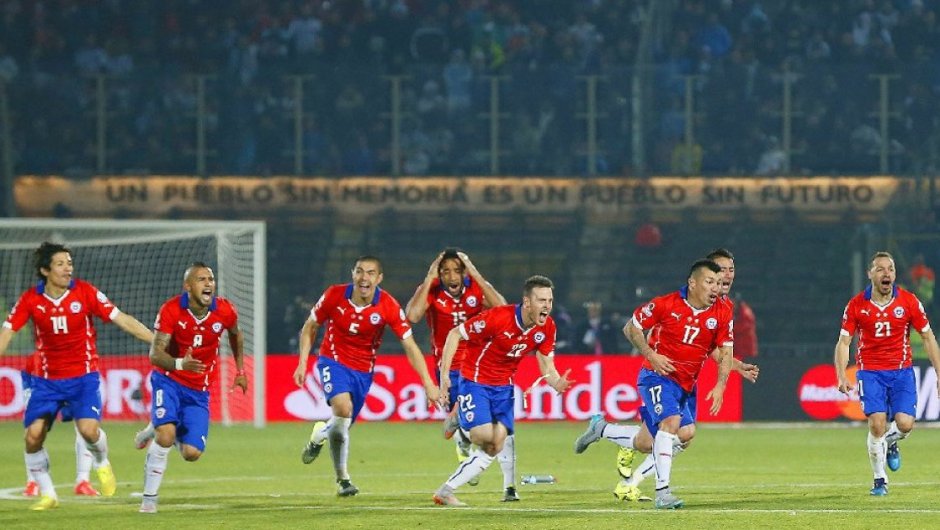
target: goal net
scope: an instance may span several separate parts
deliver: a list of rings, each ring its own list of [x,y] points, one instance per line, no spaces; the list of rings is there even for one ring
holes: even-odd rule
[[[249,393],[229,392],[234,376],[235,366],[227,338],[222,338],[222,360],[217,385],[211,392],[211,418],[222,423],[250,422],[259,427],[265,424],[264,354],[266,350],[265,315],[265,223],[259,222],[11,219],[0,221],[0,305],[4,318],[23,291],[36,284],[38,279],[33,267],[33,251],[44,241],[63,243],[73,251],[74,277],[90,282],[109,297],[116,307],[152,328],[159,307],[167,299],[181,292],[184,271],[193,261],[202,261],[213,267],[217,282],[217,294],[233,302],[239,313],[239,327],[245,338],[245,367],[249,374]],[[97,321],[96,325],[102,382],[103,415],[105,420],[145,420],[149,418],[150,395],[148,346],[113,325]],[[16,334],[0,366],[0,420],[21,420],[24,407],[20,371],[35,348],[31,328],[25,328]]]

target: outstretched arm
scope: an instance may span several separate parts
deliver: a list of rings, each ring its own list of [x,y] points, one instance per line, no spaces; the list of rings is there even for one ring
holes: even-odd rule
[[[4,326],[0,330],[0,356],[4,355],[12,340],[13,336],[15,333],[12,329]]]
[[[752,383],[756,383],[759,375],[759,367],[756,365],[744,362],[736,358],[732,358],[732,371],[738,372],[742,377]],[[719,348],[717,348],[711,353],[712,357],[716,362],[720,363],[720,355]]]
[[[131,315],[121,312],[112,322],[127,333],[144,342],[151,344],[154,339],[154,333]]]
[[[311,348],[316,338],[317,333],[320,326],[311,316],[305,322],[299,336],[299,355],[298,364],[294,373],[294,380],[298,387],[302,387],[306,376],[308,357],[309,357]]]
[[[940,347],[932,330],[928,330],[921,334],[928,357],[937,375],[937,388],[938,396],[940,396]]]
[[[834,364],[837,376],[838,386],[839,391],[848,394],[852,389],[847,380],[846,371],[849,359],[849,352],[852,339],[851,335],[840,335],[839,339],[836,345],[834,355]]]
[[[247,375],[244,369],[244,337],[237,324],[227,330],[229,342],[236,366],[236,373],[231,390],[237,387],[241,388],[244,395],[247,391],[248,387],[248,382]]]
[[[401,341],[406,354],[412,367],[419,376],[426,393],[429,402],[441,404],[441,396],[439,388],[433,382],[430,376],[423,354],[411,335]]]
[[[728,346],[719,347],[719,370],[716,384],[705,398],[713,403],[710,408],[710,414],[714,416],[720,411],[723,403],[723,395],[726,387],[727,381],[731,371],[734,358],[732,348]]]
[[[554,364],[554,357],[537,353],[536,354],[538,361],[540,372],[545,379],[547,384],[560,393],[568,389],[574,381],[568,379],[569,369],[562,375],[559,374]]]

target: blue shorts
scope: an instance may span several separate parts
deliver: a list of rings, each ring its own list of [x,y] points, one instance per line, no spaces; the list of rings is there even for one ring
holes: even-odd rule
[[[650,433],[655,437],[658,431],[659,425],[663,420],[671,416],[680,415],[680,427],[695,423],[695,415],[697,408],[695,404],[696,394],[695,386],[691,392],[687,392],[672,379],[643,368],[640,372],[638,379],[638,388],[640,392],[643,404],[639,411],[642,420],[646,425]]]
[[[31,394],[34,376],[28,372],[24,371],[21,371],[21,384],[23,391],[24,403],[28,405],[29,399]],[[60,410],[60,420],[64,422],[68,422],[72,421],[73,417],[70,404],[66,403]],[[51,430],[51,425],[49,427]]]
[[[50,426],[59,412],[63,412],[63,422],[72,419],[93,419],[100,422],[102,405],[100,391],[100,377],[98,372],[93,372],[79,377],[64,379],[56,379],[52,380],[34,376],[29,377],[29,383],[30,389],[24,417],[24,426],[28,426],[38,419],[45,418],[49,419]]]
[[[448,404],[449,410],[452,410],[457,403],[459,391],[459,387],[461,378],[460,371],[455,369],[449,371],[451,385],[448,392]],[[440,384],[440,370],[438,366],[435,371],[435,375],[439,384]]]
[[[458,407],[458,417],[461,428],[467,431],[471,430],[475,426],[498,422],[503,424],[510,435],[514,433],[514,385],[497,386],[481,384],[467,379],[461,379],[459,384]]]
[[[205,450],[209,425],[209,392],[189,388],[154,370],[150,377],[152,388],[151,421],[155,427],[171,423],[176,425],[176,437],[179,442],[195,447],[201,452]]]
[[[888,413],[889,419],[897,413],[902,413],[916,417],[917,391],[913,367],[894,370],[857,370],[856,375],[858,383],[858,391],[862,408],[866,416],[876,413]]]
[[[320,355],[315,366],[328,403],[336,396],[346,392],[350,394],[353,406],[352,421],[355,421],[365,402],[366,397],[373,381],[373,373],[357,371],[327,357]]]

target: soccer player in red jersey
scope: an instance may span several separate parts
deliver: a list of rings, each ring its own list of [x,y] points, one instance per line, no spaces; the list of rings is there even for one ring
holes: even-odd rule
[[[447,249],[438,255],[430,267],[426,276],[406,306],[406,315],[413,324],[426,317],[431,333],[431,349],[436,361],[438,381],[440,381],[440,366],[443,349],[448,332],[456,326],[486,309],[506,303],[504,297],[485,279],[466,254],[456,249]],[[461,343],[454,355],[450,377],[452,384],[447,400],[452,410],[445,420],[444,429],[445,439],[455,436],[459,463],[469,457],[470,441],[459,427],[456,411],[453,407],[457,400],[459,373],[466,351],[466,343]],[[510,435],[505,442],[503,450],[498,457],[504,479],[504,501],[519,501],[514,482],[516,457],[514,447],[514,436]],[[476,479],[469,484],[477,485]]]
[[[547,277],[535,275],[525,282],[522,302],[518,304],[502,305],[483,312],[452,329],[448,334],[443,350],[440,371],[442,395],[447,396],[451,386],[450,371],[454,357],[462,341],[467,343],[466,357],[460,368],[460,382],[457,409],[461,428],[469,432],[471,442],[477,446],[471,450],[470,455],[435,493],[433,499],[436,504],[448,506],[465,506],[453,495],[456,489],[484,471],[501,451],[506,438],[514,432],[514,387],[511,380],[522,357],[531,352],[536,354],[540,370],[547,383],[558,392],[566,391],[571,384],[566,375],[559,375],[554,364],[556,329],[554,321],[549,315],[553,304],[553,283]]]
[[[625,334],[645,358],[638,379],[638,388],[643,401],[641,412],[645,427],[653,437],[652,449],[657,479],[656,508],[679,508],[684,502],[672,494],[669,488],[673,456],[693,437],[696,414],[696,385],[699,373],[706,359],[717,349],[719,366],[718,382],[705,398],[713,402],[709,412],[716,414],[720,409],[727,380],[733,365],[733,315],[730,304],[720,302],[722,278],[720,266],[712,260],[704,259],[695,262],[691,268],[686,286],[676,292],[656,298],[635,310],[632,319],[625,328]],[[576,440],[575,451],[580,454],[593,442],[603,437],[614,440],[614,436],[606,430],[616,431],[616,443],[626,447],[631,446],[640,431],[639,427],[608,424],[598,413],[592,419],[585,433]],[[643,334],[650,330],[648,338]]]
[[[105,322],[112,322],[129,334],[147,343],[151,342],[153,333],[133,317],[122,312],[110,302],[107,296],[91,284],[73,277],[74,268],[70,249],[60,244],[45,242],[34,253],[34,266],[40,281],[20,296],[0,330],[0,355],[4,354],[13,337],[31,318],[33,323],[36,351],[39,359],[24,417],[25,435],[25,460],[28,470],[39,486],[40,498],[30,509],[43,510],[58,507],[58,500],[49,471],[49,458],[44,446],[46,436],[56,416],[67,402],[80,433],[93,457],[103,496],[113,496],[116,490],[116,481],[108,456],[107,436],[100,426],[101,410],[100,381],[93,315]]]
[[[383,330],[388,325],[400,340],[411,365],[418,374],[430,402],[440,402],[440,394],[429,373],[422,354],[414,339],[412,329],[399,303],[389,294],[378,287],[383,279],[382,263],[375,256],[363,256],[358,258],[352,270],[352,283],[332,285],[323,294],[313,308],[300,333],[298,365],[294,373],[294,381],[301,388],[304,384],[310,351],[320,327],[326,324],[326,331],[317,356],[316,367],[323,389],[332,410],[332,417],[326,422],[316,422],[302,454],[302,460],[306,465],[316,459],[325,441],[329,439],[339,496],[352,496],[358,493],[358,488],[351,483],[348,471],[349,429],[361,410],[372,382],[376,353],[381,343]]]
[[[209,425],[209,390],[218,376],[220,359],[219,352],[222,333],[226,332],[236,366],[236,373],[232,387],[247,392],[248,382],[243,365],[243,336],[238,327],[237,309],[229,300],[216,296],[216,281],[212,269],[203,262],[195,262],[186,269],[183,278],[183,292],[164,302],[154,322],[155,334],[149,357],[155,368],[150,375],[152,391],[151,423],[135,438],[140,449],[150,441],[146,457],[143,497],[139,512],[144,513],[157,513],[158,492],[167,466],[168,453],[177,444],[182,458],[190,462],[198,460],[205,449]]]
[[[840,391],[847,394],[853,389],[846,372],[853,335],[859,336],[856,358],[858,395],[869,426],[867,445],[874,481],[870,494],[877,496],[888,495],[888,483],[885,464],[893,471],[897,471],[901,464],[898,441],[906,438],[914,427],[917,401],[917,391],[912,363],[912,354],[909,338],[912,328],[922,335],[925,348],[934,369],[940,378],[940,349],[922,304],[914,294],[896,285],[896,270],[893,258],[888,252],[878,252],[873,255],[868,273],[871,285],[848,302],[843,315],[840,337],[835,348],[834,361]],[[940,379],[938,379],[938,395],[940,395]],[[889,415],[892,420],[888,426]]]

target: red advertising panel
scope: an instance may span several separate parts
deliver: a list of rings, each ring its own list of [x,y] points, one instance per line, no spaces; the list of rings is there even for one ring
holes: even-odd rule
[[[583,420],[602,410],[611,421],[628,421],[636,418],[640,400],[636,386],[636,381],[642,359],[636,356],[580,356],[556,356],[555,362],[560,374],[570,369],[569,378],[576,381],[571,389],[560,396],[543,382],[523,399],[523,392],[540,376],[536,359],[530,356],[523,359],[515,379],[516,404],[515,415],[517,420]],[[425,395],[419,379],[410,366],[405,356],[378,356],[373,385],[359,419],[363,421],[402,421],[443,419],[443,413],[426,407]],[[267,363],[267,420],[272,421],[288,421],[322,419],[330,417],[330,410],[314,371],[309,372],[302,389],[293,384],[292,376],[297,360],[295,356],[270,356]],[[699,384],[699,421],[716,421],[729,422],[742,421],[741,380],[737,374],[732,374],[725,395],[723,408],[717,416],[710,416],[705,397],[716,381],[717,365],[710,361],[705,365]]]
[[[148,421],[151,393],[149,377],[151,366],[148,356],[142,355],[127,356],[101,356],[99,363],[101,375],[102,412],[104,420],[133,420]],[[27,356],[3,357],[3,364],[0,368],[0,420],[22,419],[24,400],[20,371],[26,366]],[[227,400],[230,419],[234,421],[250,421],[252,417],[252,394],[242,395],[241,391],[228,392],[235,371],[234,360],[226,356],[226,373],[230,375],[228,382],[218,380],[211,392],[210,411],[212,420],[217,421],[222,419],[221,399]],[[251,374],[253,359],[245,357],[245,369]]]

